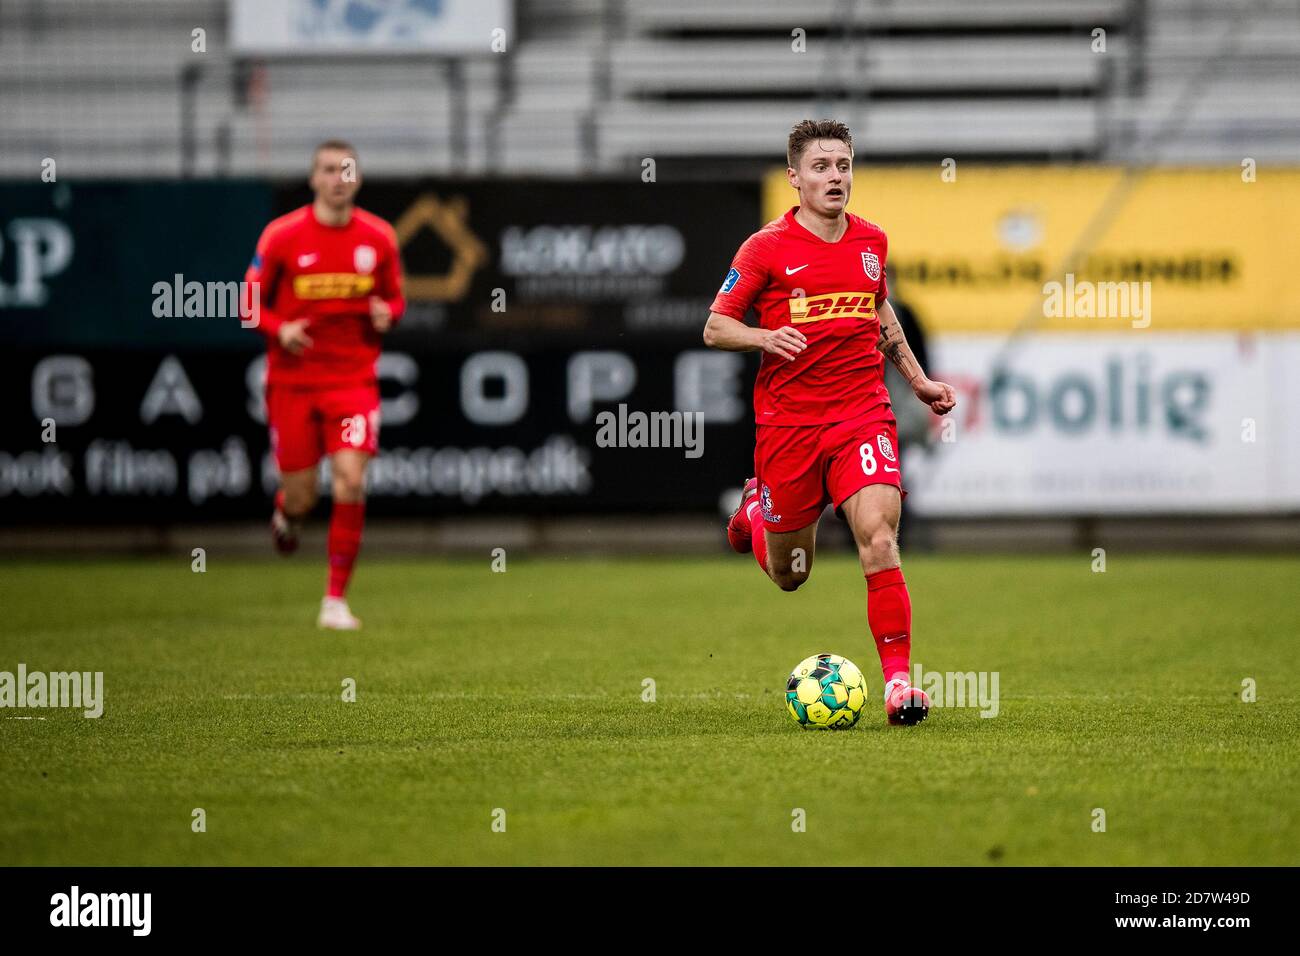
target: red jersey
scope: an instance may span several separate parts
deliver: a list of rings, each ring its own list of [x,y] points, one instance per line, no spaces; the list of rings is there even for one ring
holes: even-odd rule
[[[396,322],[404,310],[400,258],[394,229],[384,220],[357,207],[345,226],[327,226],[318,221],[310,204],[273,220],[263,231],[244,281],[259,283],[259,329],[268,339],[268,381],[283,384],[321,386],[352,386],[375,381],[375,365],[381,349],[381,335],[374,330],[370,314],[370,298],[377,295],[386,301]],[[306,332],[314,343],[296,357],[280,345],[276,332],[286,320],[309,318]]]
[[[876,308],[888,298],[885,271],[888,238],[878,226],[850,213],[847,229],[838,242],[828,243],[795,221],[797,205],[743,242],[710,311],[743,321],[751,304],[758,313],[761,328],[773,330],[792,324],[807,337],[807,348],[792,361],[764,352],[754,388],[755,421],[761,425],[812,425],[848,420],[890,403],[883,376],[883,357],[877,348],[880,326]]]

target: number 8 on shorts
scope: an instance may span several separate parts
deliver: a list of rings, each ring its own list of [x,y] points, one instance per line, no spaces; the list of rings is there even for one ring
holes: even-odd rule
[[[877,469],[877,462],[874,455],[874,446],[871,440],[862,443],[859,449],[863,473],[868,476],[874,475]]]

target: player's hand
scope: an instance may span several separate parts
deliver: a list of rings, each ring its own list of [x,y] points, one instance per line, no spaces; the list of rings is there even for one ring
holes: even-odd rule
[[[308,319],[286,320],[278,329],[277,336],[281,346],[294,355],[300,355],[314,343],[305,331],[309,321]]]
[[[805,335],[792,326],[786,326],[779,329],[763,331],[760,343],[761,351],[780,356],[791,361],[808,346]]]
[[[926,378],[921,378],[914,386],[914,393],[918,399],[929,406],[933,412],[939,415],[944,415],[951,411],[956,406],[955,393],[951,385]]]
[[[392,311],[387,302],[378,296],[371,296],[370,301],[370,315],[374,329],[381,334],[385,332],[392,326]]]

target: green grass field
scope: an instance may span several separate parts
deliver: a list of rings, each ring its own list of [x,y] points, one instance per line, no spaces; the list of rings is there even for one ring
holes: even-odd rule
[[[876,652],[865,627],[863,580],[850,557],[820,557],[811,582],[794,595],[778,592],[748,560],[517,560],[493,574],[488,561],[363,561],[350,597],[367,628],[356,636],[314,630],[322,560],[230,563],[210,555],[206,574],[191,573],[189,560],[0,563],[0,670],[103,670],[106,706],[98,721],[69,710],[0,710],[0,859],[9,864],[944,864],[973,865],[1300,864],[1299,559],[1110,556],[1107,573],[1091,574],[1089,557],[915,558],[905,563],[914,604],[914,658],[928,670],[999,672],[999,715],[983,719],[976,708],[938,708],[916,729],[885,725]],[[821,649],[848,655],[868,674],[872,699],[860,724],[845,732],[804,732],[784,713],[783,678],[802,657]],[[1258,701],[1241,701],[1243,678],[1257,681]],[[191,832],[192,809],[205,809],[207,832]],[[792,832],[793,808],[806,810],[806,833]],[[656,681],[657,701],[642,702],[643,678]],[[505,809],[506,832],[492,832],[493,809]],[[1106,832],[1093,832],[1093,808],[1105,809]],[[340,699],[347,677],[356,680],[356,702]]]

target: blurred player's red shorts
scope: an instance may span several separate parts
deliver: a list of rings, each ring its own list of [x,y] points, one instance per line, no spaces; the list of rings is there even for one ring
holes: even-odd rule
[[[807,426],[756,426],[755,467],[765,528],[777,533],[797,530],[816,522],[828,502],[838,508],[855,493],[870,484],[891,484],[903,492],[897,446],[896,422],[888,405],[860,417],[840,422]]]
[[[377,383],[339,388],[318,388],[267,383],[266,402],[272,449],[281,473],[314,467],[323,456],[346,448],[376,454],[378,450],[380,396]]]

